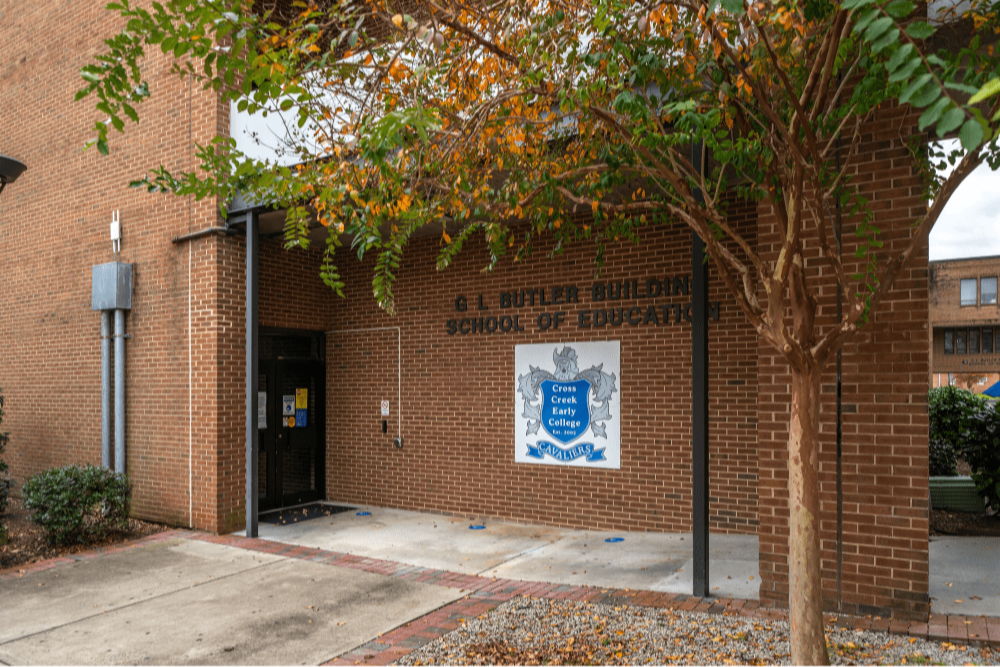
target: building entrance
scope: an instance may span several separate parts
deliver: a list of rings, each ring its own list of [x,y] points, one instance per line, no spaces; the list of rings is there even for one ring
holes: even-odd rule
[[[259,512],[323,499],[325,492],[325,340],[323,332],[261,329],[259,346],[259,415],[267,416],[259,419],[258,502]]]

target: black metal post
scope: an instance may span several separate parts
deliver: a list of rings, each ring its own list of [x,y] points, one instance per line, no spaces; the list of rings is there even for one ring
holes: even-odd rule
[[[249,212],[246,219],[246,537],[253,538],[258,536],[258,465],[259,435],[257,427],[258,355],[258,248],[259,242],[257,213]]]
[[[693,596],[706,598],[709,594],[709,472],[708,441],[709,426],[708,415],[708,275],[704,257],[704,243],[697,233],[692,232],[692,504],[693,562]],[[692,143],[692,164],[700,173],[703,168],[703,143]],[[699,202],[703,201],[699,190],[694,193]]]

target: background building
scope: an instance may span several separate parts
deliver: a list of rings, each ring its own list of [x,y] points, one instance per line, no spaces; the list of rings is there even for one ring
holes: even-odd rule
[[[1000,380],[1000,306],[998,302],[998,279],[1000,275],[1000,256],[938,261],[929,263],[929,312],[931,328],[931,387],[952,385],[981,393]]]

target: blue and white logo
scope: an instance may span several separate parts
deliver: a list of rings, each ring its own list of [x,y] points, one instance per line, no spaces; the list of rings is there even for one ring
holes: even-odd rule
[[[540,422],[543,429],[560,442],[566,444],[582,436],[590,425],[590,414],[588,396],[591,389],[591,383],[584,379],[566,382],[546,379],[539,384],[542,393],[541,416]]]
[[[598,444],[595,439],[608,440],[607,423],[613,419],[610,404],[617,389],[617,375],[605,371],[603,362],[580,372],[577,351],[568,345],[559,350],[558,345],[552,352],[554,372],[528,364],[528,371],[517,378],[523,409],[518,421],[524,424],[524,435],[518,437],[526,449],[518,452],[517,460],[545,462],[559,464],[576,463],[581,464],[608,463],[604,443]],[[575,344],[581,347],[606,346],[613,345],[614,367],[618,366],[618,342],[603,343]],[[552,347],[546,346],[519,346],[515,356],[520,356],[521,348]],[[615,442],[614,450],[617,456],[619,443]]]

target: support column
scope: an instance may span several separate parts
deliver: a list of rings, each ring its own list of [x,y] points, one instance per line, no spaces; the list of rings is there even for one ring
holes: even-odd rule
[[[693,596],[706,598],[709,594],[709,513],[708,400],[708,323],[707,266],[704,262],[704,242],[697,234],[692,233],[692,431],[693,573]]]
[[[114,401],[115,407],[115,473],[126,473],[125,448],[125,311],[117,308],[114,312],[114,354],[115,376]]]
[[[258,255],[258,215],[254,212],[249,212],[246,218],[246,536],[252,538],[258,536],[258,465],[259,435],[257,427],[258,355]]]
[[[706,598],[709,594],[709,521],[708,398],[708,275],[704,257],[704,241],[692,231],[692,486],[693,596]],[[700,174],[703,170],[703,142],[692,143],[691,163]],[[699,203],[703,201],[701,190],[696,190],[694,194]]]
[[[112,466],[112,450],[111,435],[112,431],[111,386],[111,350],[113,330],[111,310],[101,310],[101,418],[102,468],[109,470]]]

